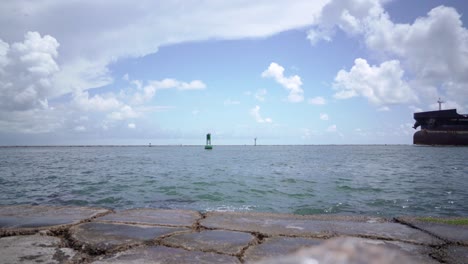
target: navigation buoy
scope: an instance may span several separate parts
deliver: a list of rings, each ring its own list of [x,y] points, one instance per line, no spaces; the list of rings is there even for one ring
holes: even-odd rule
[[[206,142],[205,149],[210,150],[212,149],[211,140],[211,135],[209,132],[206,136]]]

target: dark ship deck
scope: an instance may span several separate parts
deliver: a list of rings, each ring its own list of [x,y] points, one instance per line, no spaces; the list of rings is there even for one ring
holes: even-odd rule
[[[457,113],[456,109],[451,109],[447,110],[431,111],[414,113],[414,118],[416,121],[413,128],[417,129],[421,125],[421,130],[416,132],[413,137],[413,143],[420,145],[468,145],[468,115],[462,115]]]

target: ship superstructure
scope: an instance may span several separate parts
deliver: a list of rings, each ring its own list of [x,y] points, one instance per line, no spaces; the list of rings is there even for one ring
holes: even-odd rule
[[[468,115],[464,114],[458,114],[456,109],[450,109],[446,110],[431,111],[414,113],[414,118],[416,121],[413,128],[421,127],[422,128],[413,135],[413,144],[428,145],[468,145]],[[439,110],[442,102],[439,99]]]

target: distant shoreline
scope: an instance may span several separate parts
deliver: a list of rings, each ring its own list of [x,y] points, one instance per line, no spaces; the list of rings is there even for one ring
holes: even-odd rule
[[[165,145],[150,145],[152,146],[144,145],[0,145],[0,148],[35,148],[48,147],[52,148],[56,147],[60,148],[63,147],[203,147],[204,144],[195,145],[185,144],[169,144]],[[276,146],[413,146],[413,144],[287,144],[257,145],[256,146],[252,145],[240,144],[242,145],[212,145],[218,147],[232,147],[230,146],[239,147],[255,147]]]

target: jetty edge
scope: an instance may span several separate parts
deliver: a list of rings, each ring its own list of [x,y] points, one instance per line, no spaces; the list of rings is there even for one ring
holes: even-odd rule
[[[253,212],[202,212],[186,210],[151,209],[147,208],[118,211],[100,208],[65,206],[47,206],[14,205],[0,207],[0,263],[206,263],[299,263],[313,260],[319,263],[332,263],[341,259],[351,263],[468,263],[468,220],[464,218],[397,217],[392,219],[366,216],[314,215],[309,216]]]

